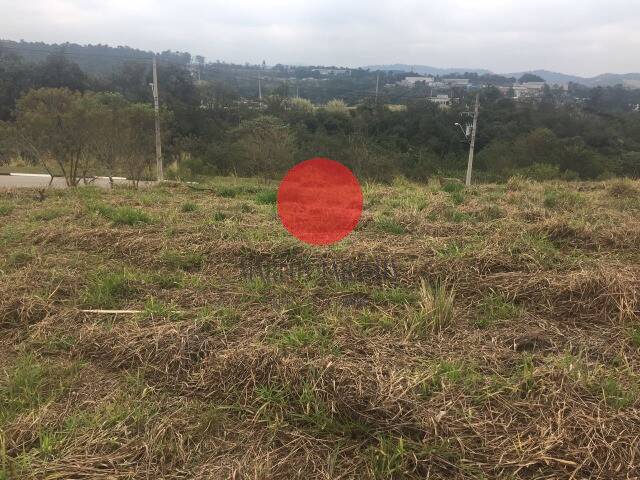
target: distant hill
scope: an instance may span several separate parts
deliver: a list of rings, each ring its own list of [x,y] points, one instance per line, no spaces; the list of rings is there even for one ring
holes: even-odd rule
[[[52,53],[63,53],[72,61],[78,64],[83,71],[96,75],[110,75],[114,69],[129,61],[150,60],[155,52],[141,50],[125,46],[112,47],[107,45],[81,45],[73,43],[53,44],[38,42],[15,41],[0,39],[0,51],[15,53],[29,62],[42,62]],[[181,64],[188,64],[191,60],[191,55],[187,53],[166,51],[161,53],[159,58],[163,61]]]
[[[531,73],[543,78],[548,84],[568,84],[569,82],[578,83],[588,87],[607,86],[613,86],[621,84],[630,88],[640,88],[640,73],[616,74],[606,73],[591,78],[583,77],[545,70],[531,70],[533,71],[507,73],[499,74],[508,77],[520,78],[525,73]],[[457,68],[440,68],[422,65],[394,64],[387,65],[372,65],[361,68],[372,70],[408,72],[413,72],[425,75],[438,75],[440,76],[459,73],[477,73],[480,75],[494,73],[489,70],[483,69]]]
[[[386,71],[412,72],[424,75],[443,76],[453,74],[476,73],[480,75],[492,73],[488,70],[484,69],[460,68],[441,68],[423,65],[392,64],[390,65],[372,65],[361,67],[364,69]]]
[[[547,83],[554,84],[566,84],[570,82],[577,83],[590,87],[605,86],[613,86],[621,84],[631,88],[640,88],[640,73],[616,74],[607,73],[592,77],[582,77],[544,70],[533,70],[535,71],[510,73],[506,75],[518,78],[525,73],[532,73],[544,79]]]

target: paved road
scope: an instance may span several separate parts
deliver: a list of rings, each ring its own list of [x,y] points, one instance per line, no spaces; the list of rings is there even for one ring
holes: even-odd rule
[[[0,175],[0,189],[19,188],[44,188],[48,186],[50,181],[50,177],[46,176],[26,175],[23,174],[19,175]],[[63,178],[56,177],[50,186],[53,188],[66,188],[66,184]],[[105,178],[98,178],[91,184],[93,185],[105,188],[109,188],[109,181]],[[113,182],[120,185],[127,185],[132,183],[127,180],[122,179],[117,179]],[[140,182],[140,186],[151,184],[155,182]],[[82,181],[79,185],[85,185]]]

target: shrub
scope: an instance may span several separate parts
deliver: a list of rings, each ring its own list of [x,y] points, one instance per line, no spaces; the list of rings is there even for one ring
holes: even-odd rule
[[[537,181],[546,181],[560,178],[561,174],[560,169],[557,165],[553,165],[541,163],[534,163],[533,165],[518,169],[516,173],[526,178]]]

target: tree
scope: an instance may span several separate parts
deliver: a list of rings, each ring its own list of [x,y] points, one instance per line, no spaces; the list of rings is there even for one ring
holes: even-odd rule
[[[254,119],[243,121],[236,131],[238,138],[237,145],[242,163],[243,171],[251,175],[273,175],[281,172],[292,165],[295,151],[295,142],[288,126],[277,118],[272,116],[260,116]]]
[[[150,168],[154,161],[155,157],[154,112],[153,108],[148,104],[130,104],[126,109],[124,113],[123,158],[122,157],[123,166],[128,178],[133,181],[134,185],[137,187],[145,172],[149,172]]]
[[[64,88],[42,88],[28,92],[18,101],[16,119],[18,134],[24,146],[32,150],[43,166],[49,170],[46,161],[51,158],[62,171],[68,186],[77,186],[80,180],[79,173],[85,170],[89,151],[90,139],[92,132],[90,124],[90,109],[92,100],[92,94],[83,95]]]
[[[525,73],[519,78],[518,82],[522,84],[522,83],[533,82],[544,82],[545,80],[539,76],[532,73]]]
[[[129,128],[141,128],[132,125],[127,115],[129,111],[129,103],[121,94],[107,93],[102,93],[94,95],[90,116],[92,132],[90,136],[90,150],[97,163],[106,170],[111,186],[113,186],[113,177],[122,160],[129,153],[125,150],[131,146],[126,143],[130,135]]]

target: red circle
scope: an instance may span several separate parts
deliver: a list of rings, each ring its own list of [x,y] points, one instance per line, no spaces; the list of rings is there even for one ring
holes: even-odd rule
[[[363,198],[359,182],[350,170],[338,162],[324,158],[314,158],[300,163],[289,170],[280,184],[277,197],[278,213],[283,225],[293,236],[306,243],[316,245],[329,245],[346,237],[357,225],[362,212]]]

